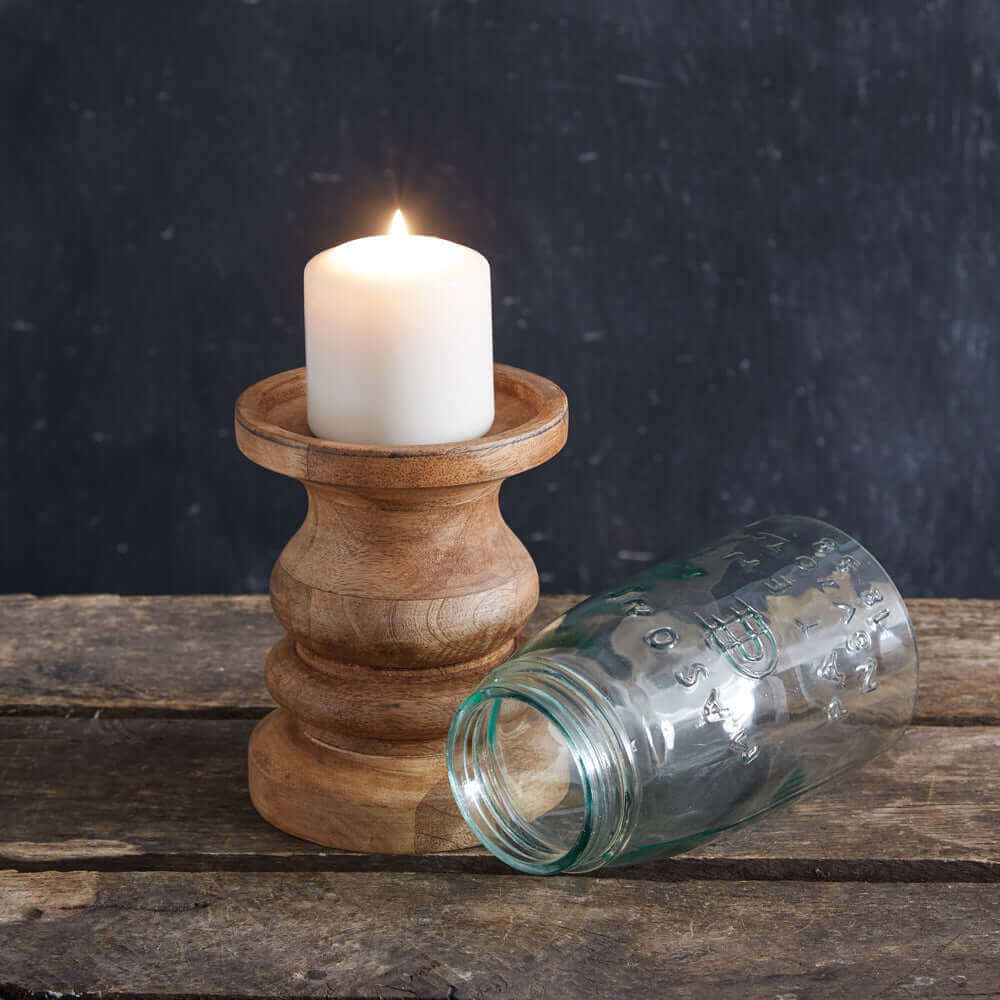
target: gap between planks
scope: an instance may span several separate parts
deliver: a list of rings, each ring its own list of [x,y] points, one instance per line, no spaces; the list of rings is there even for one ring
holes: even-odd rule
[[[583,879],[611,879],[658,883],[714,882],[783,882],[893,884],[912,883],[963,884],[1000,884],[1000,862],[932,859],[724,858],[677,857],[620,868],[608,868],[571,876]],[[513,877],[521,874],[488,854],[473,850],[433,855],[382,855],[344,854],[275,856],[192,854],[161,854],[82,857],[29,861],[0,855],[0,873],[13,872],[25,874],[48,872],[157,873],[372,873],[410,875],[473,875]]]
[[[0,718],[118,719],[226,720],[260,721],[271,712],[274,706],[172,708],[160,706],[119,706],[103,704],[68,704],[56,706],[41,704],[0,705]],[[958,717],[916,714],[909,726],[961,727],[1000,726],[1000,714],[985,713]]]

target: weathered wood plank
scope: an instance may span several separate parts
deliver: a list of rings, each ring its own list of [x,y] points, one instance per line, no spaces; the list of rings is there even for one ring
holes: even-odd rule
[[[0,714],[116,714],[156,716],[190,714],[211,717],[259,717],[274,707],[265,683],[264,663],[269,649],[285,634],[272,613],[267,595],[121,597],[113,595],[73,596],[38,599],[30,595],[0,595]],[[529,636],[562,611],[583,599],[579,595],[544,596],[525,631]]]
[[[16,595],[0,598],[0,704],[7,713],[25,708],[56,714],[118,709],[161,713],[252,709],[258,714],[273,704],[266,690],[263,666],[268,649],[284,634],[265,596],[215,597],[121,597],[110,595],[44,598]]]
[[[264,660],[269,649],[282,633],[265,596],[61,597],[39,599],[28,595],[0,596],[0,714],[94,714],[165,716],[181,714],[206,717],[259,717],[273,706],[264,682]],[[1000,600],[917,600],[908,601],[917,631],[921,657],[921,687],[915,722],[929,724],[1000,724]],[[580,599],[580,595],[550,595],[543,598],[527,632],[531,633]]]
[[[960,722],[965,723],[1000,724],[1000,601],[973,599],[924,599],[908,601],[917,637],[920,660],[920,687],[916,721],[931,724]]]
[[[1000,897],[992,886],[686,882],[668,886],[635,880],[373,873],[253,874],[49,872],[36,874],[0,874],[0,980],[39,996],[45,991],[98,994],[480,998],[499,996],[577,1000],[583,996],[660,997],[823,998],[851,996],[910,997],[994,996],[1000,985]]]
[[[258,818],[247,796],[245,746],[253,724],[250,720],[45,719],[0,719],[0,866],[34,871],[47,866],[107,868],[304,867],[410,870],[506,871],[482,853],[399,859],[350,856],[287,836]],[[922,878],[956,881],[1000,879],[1000,745],[993,727],[916,727],[893,750],[864,769],[699,850],[689,858],[655,864],[643,877],[861,878],[875,880]]]

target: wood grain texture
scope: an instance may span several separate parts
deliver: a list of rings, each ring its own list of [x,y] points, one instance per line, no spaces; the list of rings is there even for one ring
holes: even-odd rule
[[[68,596],[39,599],[29,595],[4,595],[0,601],[0,712],[62,715],[119,712],[148,715],[192,713],[209,715],[246,712],[258,717],[275,706],[266,689],[264,665],[269,650],[284,634],[272,611],[266,595],[227,597],[180,596],[124,597],[113,595]]]
[[[0,950],[4,979],[25,991],[126,995],[316,996],[400,998],[579,998],[722,997],[811,1000],[858,996],[887,998],[996,996],[1000,963],[1000,900],[994,887],[965,885],[831,885],[727,883],[654,884],[630,879],[531,878],[387,873],[238,874],[49,872],[36,874],[0,874]]]
[[[478,438],[440,445],[378,446],[321,440],[310,433],[306,416],[306,386],[305,367],[270,376],[244,390],[236,402],[235,425],[237,446],[255,463],[298,480],[342,486],[381,489],[445,487],[498,481],[539,465],[557,453],[566,441],[568,414],[566,395],[553,382],[533,373],[505,365],[494,365],[495,419],[490,431]]]
[[[51,716],[0,719],[0,884],[0,998],[46,1000],[45,991],[103,993],[129,999],[188,995],[417,998],[730,996],[772,998],[1000,996],[1000,850],[1000,745],[997,728],[972,723],[997,720],[995,677],[998,607],[995,602],[910,601],[923,657],[920,715],[963,725],[915,726],[896,748],[867,767],[693,853],[641,866],[573,878],[531,879],[514,873],[480,849],[417,856],[348,854],[289,837],[257,817],[246,794],[244,745],[254,721],[269,708],[259,659],[280,632],[264,598],[0,598],[0,701],[8,713]],[[529,630],[576,601],[568,597],[544,599]],[[87,711],[139,717],[52,718]]]
[[[0,595],[0,714],[102,714],[235,716],[259,717],[274,707],[266,688],[262,663],[282,632],[264,596],[192,596],[120,597],[109,595],[36,598],[29,595]],[[907,602],[918,637],[921,671],[915,723],[950,724],[1000,724],[1000,600],[911,599]],[[524,632],[529,636],[584,595],[543,595]]]
[[[920,693],[917,709],[918,721],[1000,724],[1000,601],[984,600],[925,599],[908,602],[917,636],[920,665]]]
[[[352,858],[283,834],[259,820],[246,794],[245,744],[252,726],[251,720],[0,719],[0,817],[0,867],[233,867],[334,868],[368,866],[405,870],[510,872],[483,854],[394,859]],[[993,727],[919,727],[908,733],[897,747],[865,768],[683,857],[643,866],[644,878],[755,877],[970,880],[1000,879],[1000,743]]]
[[[312,437],[307,426],[305,369],[270,376],[243,391],[235,406],[236,442],[255,464],[301,480],[309,497],[306,518],[281,552],[270,578],[271,607],[286,633],[267,657],[268,690],[279,708],[256,727],[250,739],[248,779],[251,799],[261,815],[280,828],[306,839],[345,849],[397,853],[461,847],[476,843],[450,795],[443,744],[453,712],[487,672],[509,657],[538,600],[538,576],[531,556],[500,515],[498,498],[503,479],[540,464],[558,452],[566,441],[568,409],[563,391],[543,377],[499,364],[494,370],[495,421],[485,436],[452,444],[390,447],[340,443]]]

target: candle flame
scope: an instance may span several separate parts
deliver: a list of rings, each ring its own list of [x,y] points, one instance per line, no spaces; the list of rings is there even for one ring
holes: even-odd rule
[[[393,236],[408,235],[408,230],[404,216],[401,210],[397,209],[393,216],[389,230],[389,234]]]

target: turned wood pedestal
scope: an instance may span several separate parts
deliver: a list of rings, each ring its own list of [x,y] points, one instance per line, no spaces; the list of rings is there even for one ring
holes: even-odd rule
[[[249,745],[249,791],[257,811],[276,827],[320,844],[364,852],[407,853],[463,847],[476,843],[452,801],[445,768],[444,743],[452,713],[486,673],[508,657],[537,600],[539,580],[529,554],[501,517],[497,498],[503,479],[543,463],[559,451],[567,436],[567,402],[562,390],[542,377],[500,364],[495,368],[496,420],[485,437],[439,446],[371,447],[316,439],[307,429],[305,369],[275,375],[247,389],[236,402],[236,438],[242,453],[259,465],[302,481],[308,495],[308,515],[273,567],[270,590],[273,609],[288,635],[273,648],[267,662],[268,687],[279,707],[256,727]]]

